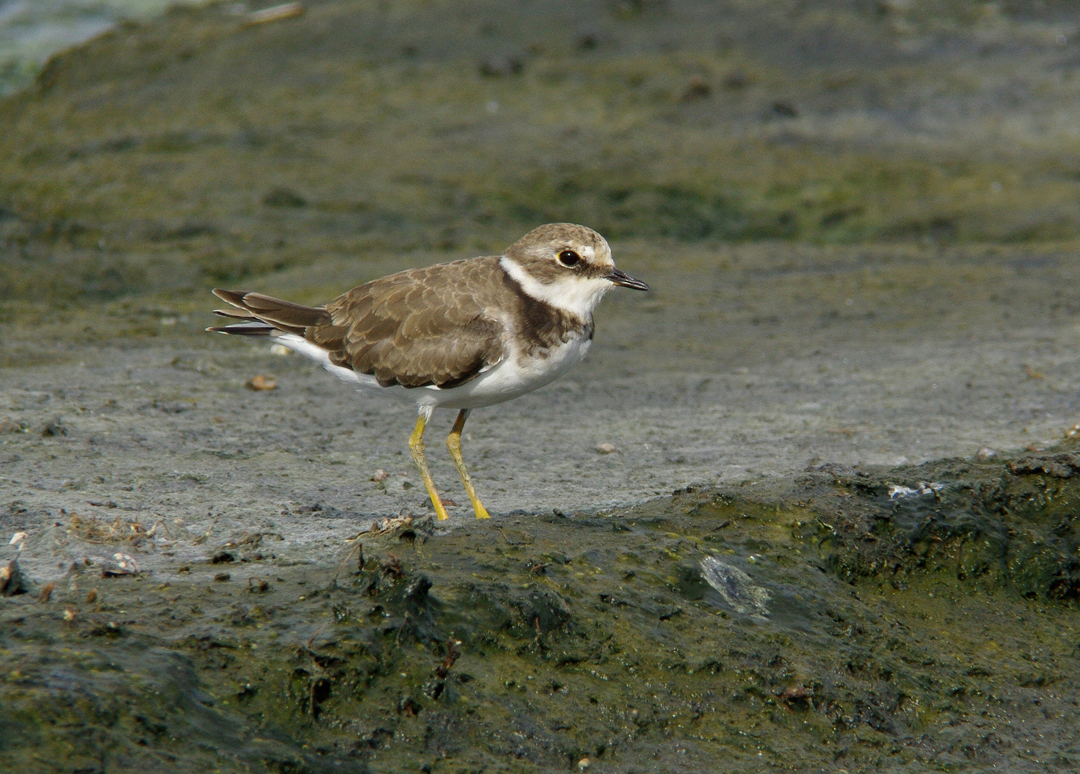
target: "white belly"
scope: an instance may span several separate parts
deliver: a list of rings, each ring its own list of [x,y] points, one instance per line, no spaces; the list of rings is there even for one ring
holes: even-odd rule
[[[420,406],[444,407],[454,409],[469,409],[489,406],[518,397],[547,384],[561,376],[586,356],[592,340],[584,336],[573,339],[548,352],[546,357],[523,359],[514,354],[506,358],[468,382],[459,386],[447,389],[432,387],[405,388],[398,385],[381,388],[373,376],[362,374],[330,363],[327,352],[293,333],[274,337],[275,342],[283,345],[321,365],[337,378],[363,392],[384,394]]]

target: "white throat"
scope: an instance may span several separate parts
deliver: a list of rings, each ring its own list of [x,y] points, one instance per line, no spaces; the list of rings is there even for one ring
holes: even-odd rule
[[[532,276],[519,264],[506,256],[501,256],[500,265],[514,281],[516,281],[525,293],[533,298],[586,320],[590,320],[594,310],[606,291],[614,286],[609,280],[602,278],[587,278],[570,274],[551,283],[541,283]]]

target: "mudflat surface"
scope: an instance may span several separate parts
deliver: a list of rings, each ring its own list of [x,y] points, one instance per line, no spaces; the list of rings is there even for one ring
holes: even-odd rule
[[[790,475],[821,463],[890,465],[1051,445],[1077,422],[1080,328],[1068,289],[1076,283],[1076,266],[1064,252],[1042,249],[805,248],[776,244],[733,247],[616,242],[619,263],[657,286],[654,295],[610,293],[599,312],[597,341],[588,361],[562,381],[516,401],[475,413],[466,428],[465,451],[481,493],[493,513],[589,511],[640,502],[691,484],[724,484]],[[149,514],[227,533],[267,526],[301,544],[350,536],[379,516],[425,513],[430,506],[405,444],[415,419],[411,406],[356,395],[306,360],[272,355],[269,345],[197,333],[212,317],[196,313],[148,322],[160,329],[149,342],[120,347],[90,341],[57,364],[3,369],[3,482],[25,524],[47,522],[58,512]],[[429,456],[455,521],[469,522],[473,515],[442,442],[454,415],[449,412],[428,426]],[[276,389],[256,392],[244,384],[259,373],[276,378]]]
[[[493,753],[518,755],[506,770],[570,769],[587,757],[601,770],[695,770],[737,748],[742,764],[792,769],[828,735],[851,770],[1025,766],[1034,772],[1075,763],[1073,657],[1053,644],[1074,640],[1073,451],[1057,448],[1079,421],[1078,189],[1077,14],[1072,5],[875,4],[535,3],[306,3],[302,15],[256,26],[234,3],[182,11],[113,32],[52,62],[31,90],[0,103],[0,523],[4,562],[18,562],[0,644],[15,667],[3,684],[20,719],[0,725],[0,754],[31,768],[218,765],[226,770],[318,770],[323,764],[391,771],[478,766]],[[406,450],[413,409],[353,394],[313,365],[259,344],[206,334],[213,286],[257,290],[313,304],[389,271],[497,251],[540,222],[581,221],[609,237],[618,265],[656,288],[650,295],[613,291],[601,304],[590,358],[557,384],[471,417],[463,444],[480,494],[496,518],[477,524],[442,445],[451,414],[429,425],[429,456],[452,520],[429,528],[427,498]],[[573,676],[574,712],[517,691],[518,658],[541,670],[548,699]],[[49,730],[109,718],[122,718],[121,731],[86,739]],[[1000,700],[1040,728],[1025,736],[981,703]],[[649,689],[667,685],[648,718],[677,706],[678,721],[637,723]],[[177,700],[178,711],[141,703],[141,684]],[[702,642],[745,637],[712,663]],[[88,697],[88,722],[64,715],[74,696]],[[632,553],[652,569],[611,570]],[[459,657],[470,677],[444,691]],[[260,373],[277,381],[272,391],[245,386]],[[354,564],[358,533],[369,561]],[[936,678],[950,657],[952,686]]]

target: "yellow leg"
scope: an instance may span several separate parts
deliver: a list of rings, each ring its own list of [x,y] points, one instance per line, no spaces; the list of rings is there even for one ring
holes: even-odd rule
[[[413,433],[410,438],[409,443],[410,452],[419,471],[439,520],[444,520],[448,518],[446,510],[435,488],[434,483],[428,468],[424,452],[423,432],[427,421],[431,416],[433,409],[429,408],[422,408]]]
[[[472,504],[477,518],[482,519],[490,518],[490,515],[478,497],[472,483],[471,478],[464,462],[461,450],[460,439],[462,430],[469,413],[469,409],[463,409],[459,413],[451,432],[447,439],[447,445]]]

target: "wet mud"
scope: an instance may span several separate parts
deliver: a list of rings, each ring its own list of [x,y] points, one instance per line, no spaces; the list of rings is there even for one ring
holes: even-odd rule
[[[1077,648],[1080,335],[1076,78],[1078,14],[1073,4],[632,2],[495,4],[491,2],[304,2],[302,14],[252,24],[254,5],[214,4],[123,27],[53,60],[30,89],[0,103],[0,763],[18,772],[794,771],[1059,771],[1077,769]],[[651,296],[608,295],[588,361],[557,384],[470,418],[464,453],[493,520],[478,523],[458,504],[436,524],[405,449],[412,409],[353,396],[309,363],[207,333],[214,285],[258,290],[314,304],[388,271],[497,251],[543,220],[581,221],[610,237],[618,265],[656,288]],[[437,439],[448,416],[429,429],[433,473],[448,500],[467,503]]]
[[[1080,454],[1073,445],[1001,462],[947,461],[893,470],[824,466],[770,486],[691,490],[602,517],[564,512],[511,517],[440,531],[428,517],[387,519],[320,558],[297,564],[274,555],[279,536],[255,532],[233,541],[205,540],[208,559],[173,567],[168,580],[139,570],[139,556],[204,539],[129,520],[70,519],[57,525],[77,559],[48,586],[25,580],[2,601],[3,748],[8,767],[23,771],[228,770],[277,771],[703,771],[723,760],[726,771],[861,771],[1070,771],[1080,760],[1075,731],[1080,538],[1076,507]]]

